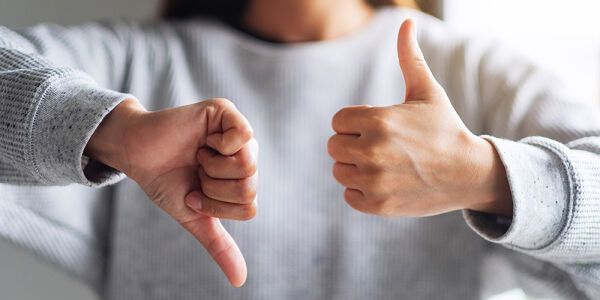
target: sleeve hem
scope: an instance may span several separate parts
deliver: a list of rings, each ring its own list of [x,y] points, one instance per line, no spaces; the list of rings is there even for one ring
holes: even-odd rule
[[[87,75],[76,73],[65,77],[53,78],[39,88],[41,93],[38,104],[34,111],[31,125],[28,152],[28,161],[36,179],[42,184],[61,185],[73,183],[78,183],[90,186],[99,187],[115,183],[124,178],[123,174],[109,167],[96,162],[87,162],[83,155],[84,149],[95,130],[107,114],[125,99],[136,99],[132,96],[112,91],[98,87]]]
[[[488,241],[504,244],[512,248],[523,250],[541,250],[551,245],[555,241],[566,226],[571,193],[571,186],[564,161],[552,147],[547,139],[539,137],[528,138],[520,142],[515,142],[487,136],[482,136],[494,145],[505,167],[513,199],[513,218],[503,218],[472,211],[464,211],[465,220],[473,230]]]

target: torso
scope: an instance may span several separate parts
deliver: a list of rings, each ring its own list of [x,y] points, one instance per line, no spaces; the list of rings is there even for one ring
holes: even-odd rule
[[[434,217],[388,219],[360,214],[345,204],[342,189],[331,176],[332,161],[327,154],[326,143],[332,132],[330,122],[335,112],[344,106],[358,104],[389,105],[401,102],[404,96],[404,87],[395,52],[396,27],[386,28],[390,20],[377,20],[366,31],[341,41],[327,42],[321,45],[277,46],[249,40],[226,29],[211,28],[207,30],[191,23],[181,32],[181,43],[189,46],[182,57],[175,48],[166,70],[177,69],[179,76],[166,76],[161,88],[149,92],[147,84],[132,82],[129,91],[142,99],[149,99],[148,106],[155,108],[186,104],[205,98],[222,97],[231,99],[250,121],[261,146],[259,169],[259,215],[251,222],[225,222],[226,226],[239,244],[247,260],[249,272],[248,283],[241,289],[232,289],[209,256],[195,240],[150,202],[139,188],[129,179],[116,187],[107,296],[112,299],[475,299],[479,297],[480,265],[486,243],[468,228],[459,212]]]

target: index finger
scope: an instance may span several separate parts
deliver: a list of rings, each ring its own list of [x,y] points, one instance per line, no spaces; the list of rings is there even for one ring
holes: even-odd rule
[[[356,106],[350,106],[343,108],[335,114],[332,120],[332,127],[335,132],[341,134],[346,134],[361,135],[362,128],[360,120],[365,110],[366,110],[372,107],[368,105],[360,105]]]
[[[212,134],[207,137],[207,144],[212,148],[224,155],[229,156],[234,154],[244,147],[244,145],[249,142],[253,135],[253,131],[247,119],[235,108],[225,108],[227,109],[223,112],[221,122],[222,132],[217,132]]]

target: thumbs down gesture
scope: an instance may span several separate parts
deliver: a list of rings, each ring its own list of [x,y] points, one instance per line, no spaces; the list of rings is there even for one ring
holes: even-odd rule
[[[88,144],[86,151],[93,158],[125,173],[139,185],[152,201],[168,214],[200,242],[222,270],[233,286],[243,286],[247,276],[247,268],[243,255],[234,240],[221,224],[220,219],[239,220],[249,220],[256,215],[257,160],[258,144],[254,139],[252,128],[247,120],[230,101],[223,99],[212,99],[189,105],[152,112],[147,112],[136,100],[126,100],[111,112],[96,131]]]
[[[344,198],[351,207],[366,213],[385,216],[428,216],[461,209],[467,209],[508,216],[512,215],[512,201],[504,168],[494,147],[486,140],[471,133],[457,114],[443,88],[435,79],[426,62],[417,42],[413,21],[407,20],[401,26],[398,37],[398,56],[406,87],[406,96],[403,103],[386,107],[356,106],[343,108],[333,117],[332,126],[336,134],[329,140],[328,151],[334,160],[333,174],[337,181],[346,187]]]

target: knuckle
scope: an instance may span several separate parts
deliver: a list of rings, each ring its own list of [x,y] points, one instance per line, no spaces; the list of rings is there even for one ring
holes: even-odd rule
[[[347,204],[352,208],[363,213],[369,213],[369,206],[366,202],[367,199],[363,199],[362,197],[358,197],[356,193],[350,189],[346,189],[344,193],[344,199]]]
[[[338,131],[339,130],[341,125],[340,112],[337,112],[333,117],[331,122],[331,126],[334,131]]]
[[[367,161],[371,161],[373,157],[374,157],[378,156],[379,150],[375,145],[371,143],[360,148],[358,150],[363,159]]]
[[[342,170],[341,165],[337,163],[336,162],[333,166],[332,171],[334,178],[339,181],[344,178]]]
[[[357,107],[344,107],[334,114],[333,118],[332,119],[332,126],[334,130],[338,129],[348,122],[349,116],[352,115],[351,112],[356,112]]]
[[[205,148],[201,148],[197,153],[196,158],[199,164],[202,165],[208,162],[209,161],[211,156],[209,150]]]
[[[213,186],[213,181],[207,178],[203,178],[200,180],[200,184],[202,189],[202,193],[207,196],[209,197],[213,197],[215,196],[213,192],[214,191]]]
[[[334,125],[342,121],[343,117],[347,110],[347,108],[343,108],[341,109],[335,113],[332,119],[332,122]]]
[[[393,130],[394,126],[393,122],[394,116],[393,112],[388,108],[374,108],[371,113],[370,124],[371,128],[377,132],[389,132]]]
[[[208,177],[212,177],[219,173],[219,165],[217,161],[211,157],[205,157],[204,156],[203,161],[199,162],[199,175],[201,179]]]
[[[228,100],[221,98],[214,98],[212,99],[206,100],[199,103],[203,109],[199,110],[198,113],[200,114],[204,113],[204,110],[208,111],[210,116],[218,112],[222,111],[226,108],[229,107]]]
[[[359,148],[360,156],[362,156],[362,160],[374,166],[380,165],[385,159],[384,151],[379,142],[373,142],[363,147]]]
[[[241,180],[238,186],[238,193],[241,198],[243,204],[249,204],[253,202],[257,194],[256,188],[252,180]]]
[[[370,165],[376,167],[385,165],[389,163],[389,143],[387,140],[379,138],[374,138],[369,141],[365,146],[360,148],[360,154],[365,162]]]
[[[252,154],[246,151],[241,151],[233,156],[232,158],[227,158],[228,162],[231,168],[235,168],[239,172],[240,176],[244,177],[244,178],[252,176],[256,170],[256,164]]]
[[[256,216],[257,212],[256,206],[253,204],[249,204],[241,206],[241,212],[240,219],[246,221],[253,219]]]
[[[253,134],[253,130],[250,126],[246,126],[242,128],[241,129],[240,136],[242,139],[242,140],[250,142],[253,138],[254,132]]]
[[[241,151],[234,156],[234,160],[233,162],[235,167],[241,171],[242,175],[249,177],[253,175],[257,170],[257,157],[255,157],[256,154],[246,148],[244,151]]]
[[[232,104],[234,103],[229,100],[225,98],[214,98],[210,100],[211,103],[217,106],[223,106],[228,107],[235,106]]]
[[[348,205],[355,210],[356,210],[362,213],[372,215],[376,214],[376,213],[371,206],[367,203],[362,203],[365,201],[360,201],[350,198],[346,198],[345,200]]]
[[[255,162],[251,159],[247,157],[240,157],[237,161],[237,167],[243,177],[248,177],[253,176],[256,172],[257,170],[257,166]]]
[[[372,120],[372,129],[376,131],[377,132],[385,133],[393,131],[394,127],[390,120],[382,117],[383,118],[376,118]]]
[[[352,208],[359,211],[364,212],[364,205],[361,205],[360,201],[356,199],[347,193],[344,194],[344,199],[347,204]]]
[[[346,201],[357,202],[357,200],[359,200],[353,192],[352,190],[347,188],[347,189],[344,190],[344,198]]]
[[[216,176],[218,173],[218,169],[217,169],[215,164],[208,162],[210,161],[205,161],[204,164],[201,165],[202,167],[203,172],[200,172],[203,173],[205,173],[201,175],[201,180],[207,177],[212,176]]]
[[[336,142],[336,135],[330,137],[327,144],[327,150],[330,156],[335,156],[335,153],[337,149]]]

